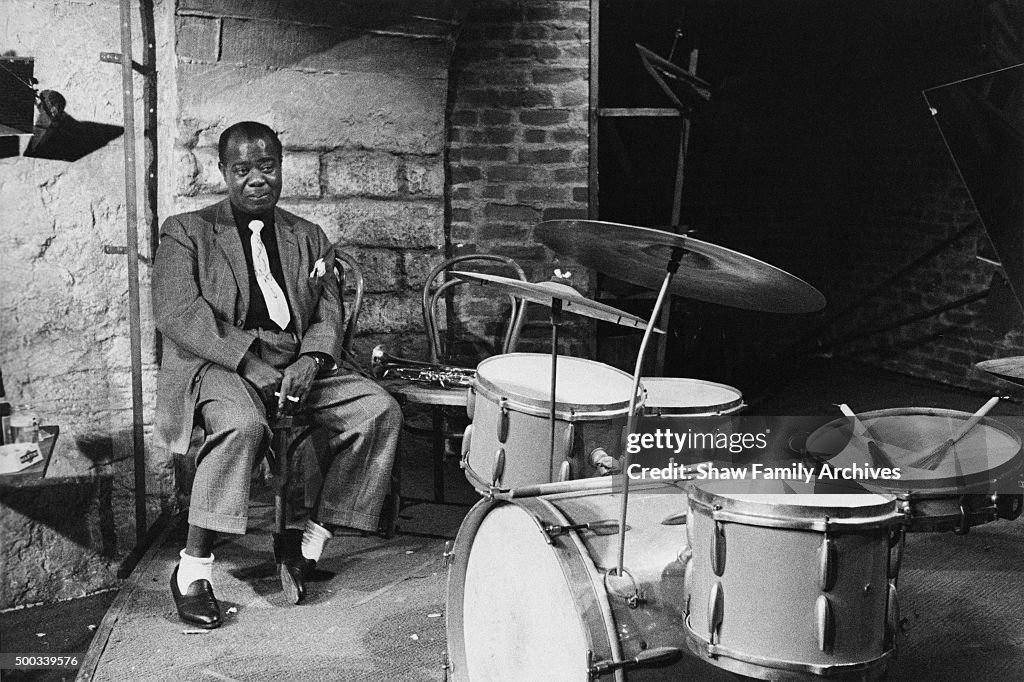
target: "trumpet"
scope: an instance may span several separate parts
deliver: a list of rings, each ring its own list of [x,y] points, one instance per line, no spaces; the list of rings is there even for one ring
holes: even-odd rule
[[[442,365],[396,357],[389,354],[384,345],[377,345],[371,352],[370,370],[372,376],[378,379],[400,379],[447,388],[466,388],[472,385],[476,376],[476,369]]]

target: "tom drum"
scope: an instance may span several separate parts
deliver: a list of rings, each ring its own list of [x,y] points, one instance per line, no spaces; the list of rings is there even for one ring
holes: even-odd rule
[[[551,355],[529,353],[513,353],[490,357],[480,363],[470,397],[470,423],[463,441],[463,466],[467,478],[478,491],[510,490],[527,485],[592,477],[605,473],[600,466],[609,457],[617,459],[621,454],[633,380],[632,375],[592,360],[559,356],[557,367],[555,450],[552,456],[550,444],[550,405]],[[642,393],[638,391],[637,406],[642,405]]]

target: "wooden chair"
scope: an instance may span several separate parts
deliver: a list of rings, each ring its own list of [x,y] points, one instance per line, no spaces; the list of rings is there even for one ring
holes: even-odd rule
[[[450,322],[454,320],[452,313],[453,288],[464,282],[450,276],[450,270],[505,270],[501,274],[527,281],[524,271],[512,258],[492,254],[467,254],[450,258],[434,268],[427,276],[422,293],[422,312],[429,345],[430,363],[448,365],[461,361],[463,366],[474,365],[488,355],[514,352],[525,318],[525,300],[509,294],[511,309],[501,343],[487,347],[479,338],[471,344],[479,357],[460,353],[458,346],[461,341]],[[444,480],[444,464],[447,444],[461,440],[462,431],[449,426],[461,414],[464,418],[469,393],[463,388],[447,388],[400,380],[385,380],[380,383],[404,406],[415,405],[429,408],[431,415],[431,426],[427,428],[418,427],[407,421],[406,428],[413,433],[432,436],[434,502],[445,503]],[[438,313],[442,299],[446,302],[447,323],[442,325]]]
[[[292,464],[296,452],[315,430],[316,426],[306,415],[299,414],[290,416],[274,416],[270,421],[272,440],[266,456],[274,481],[275,509],[275,553],[279,561],[283,557],[281,544],[284,540],[288,513],[287,502]],[[361,268],[352,256],[340,250],[336,245],[335,258],[342,266],[342,270],[336,269],[340,292],[343,296],[347,287],[352,290],[351,301],[345,304],[346,316],[343,334],[343,351],[350,357],[363,300],[364,288],[364,278]],[[381,532],[388,536],[394,532],[395,515],[391,510],[392,504],[386,504],[382,515]],[[335,358],[340,366],[345,358]]]

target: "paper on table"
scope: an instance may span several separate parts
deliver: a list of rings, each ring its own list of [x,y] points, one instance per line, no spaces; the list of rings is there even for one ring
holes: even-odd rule
[[[38,443],[16,443],[0,446],[0,474],[16,473],[35,464],[43,459]]]

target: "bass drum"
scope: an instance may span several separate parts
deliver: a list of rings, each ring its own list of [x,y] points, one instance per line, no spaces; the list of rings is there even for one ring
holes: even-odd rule
[[[545,494],[533,497],[482,500],[468,514],[458,532],[449,566],[446,613],[450,679],[466,682],[584,681],[598,679],[678,679],[681,665],[704,666],[694,659],[661,663],[670,667],[623,669],[623,661],[648,655],[675,660],[685,648],[685,631],[679,608],[683,592],[683,567],[678,555],[686,549],[686,493],[671,485],[631,484],[623,565],[623,580],[606,574],[617,567],[621,477],[615,476],[537,486]]]
[[[997,421],[985,417],[932,466],[915,466],[923,456],[957,433],[972,415],[966,412],[936,408],[913,407],[880,410],[862,413],[857,417],[873,435],[900,472],[900,479],[869,478],[855,481],[827,480],[818,474],[818,489],[825,493],[844,489],[894,495],[900,502],[900,508],[907,518],[907,529],[916,532],[954,531],[963,534],[972,527],[1003,518],[1012,520],[1021,515],[1022,506],[1021,487],[1022,444],[1020,435]],[[871,465],[872,459],[863,440],[851,437],[850,419],[840,418],[822,426],[806,439],[806,452],[834,469]]]
[[[514,490],[522,486],[586,478],[605,474],[621,455],[632,387],[633,377],[625,372],[592,360],[559,356],[557,368],[555,451],[552,457],[550,438],[550,407],[551,355],[531,353],[513,353],[487,358],[478,365],[476,381],[471,389],[469,412],[472,422],[464,434],[462,464],[468,481],[481,493]],[[637,406],[642,406],[642,391],[638,389]]]
[[[893,498],[870,494],[769,494],[739,491],[737,482],[698,483],[690,491],[688,528],[691,554],[687,562],[684,606],[690,649],[714,665],[742,675],[764,679],[813,679],[821,676],[844,679],[874,679],[883,675],[895,650],[898,615],[895,582],[900,564],[902,517]]]

